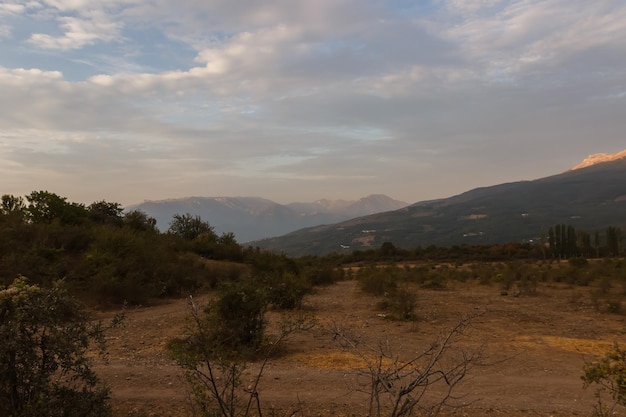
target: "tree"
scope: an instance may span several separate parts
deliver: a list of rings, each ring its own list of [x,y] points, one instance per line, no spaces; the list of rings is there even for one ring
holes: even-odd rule
[[[212,255],[214,259],[227,259],[233,261],[243,261],[243,254],[242,247],[237,242],[235,236],[231,231],[227,233],[222,233],[217,239],[216,245],[212,245]]]
[[[79,224],[83,219],[87,217],[87,211],[83,204],[72,203],[68,203],[66,198],[47,191],[34,191],[26,197],[29,203],[27,209],[30,219],[33,223],[44,223],[49,224],[56,220],[63,224]]]
[[[392,257],[397,254],[397,249],[393,243],[386,241],[388,242],[383,242],[379,250],[380,256],[384,258],[388,258]]]
[[[110,224],[120,226],[123,224],[123,208],[119,203],[102,201],[91,203],[87,208],[91,220],[96,223],[103,224]]]
[[[101,324],[92,324],[78,303],[69,296],[60,283],[48,289],[29,284],[25,278],[19,278],[6,288],[0,291],[0,415],[16,417],[104,417],[110,415],[109,392],[100,382],[90,366],[90,361],[87,355],[89,348],[93,342],[104,352],[104,336]]]
[[[563,254],[563,233],[562,226],[558,223],[555,227],[555,246],[556,254],[559,259],[561,259]]]
[[[150,217],[144,212],[140,210],[133,210],[125,214],[123,221],[124,226],[136,231],[142,231],[157,232],[156,225],[156,219]]]
[[[24,200],[22,197],[5,194],[1,197],[0,214],[7,216],[12,216],[17,217],[20,221],[24,218],[26,207]]]
[[[582,257],[591,257],[592,255],[591,235],[587,232],[583,231],[577,231],[577,246]]]
[[[620,227],[609,226],[606,231],[606,235],[607,247],[609,255],[615,257],[619,257],[621,252],[621,244],[622,236]]]
[[[173,216],[173,219],[169,226],[168,233],[181,237],[187,240],[193,240],[203,235],[207,241],[208,240],[214,243],[218,238],[214,231],[214,229],[209,223],[202,220],[200,216],[193,216],[188,213],[183,215],[177,214]]]
[[[560,259],[566,259],[572,256],[577,256],[579,251],[578,235],[574,227],[570,225],[558,224],[553,227],[550,227],[548,233],[550,250],[552,251],[553,257]]]
[[[578,255],[577,235],[574,227],[570,225],[567,228],[567,244],[566,257],[570,257]]]

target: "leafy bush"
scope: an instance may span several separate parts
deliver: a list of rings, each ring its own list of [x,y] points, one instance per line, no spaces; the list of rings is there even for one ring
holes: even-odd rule
[[[586,388],[594,384],[599,387],[596,393],[597,401],[595,411],[595,415],[599,417],[617,415],[617,409],[621,408],[623,412],[626,408],[626,351],[619,347],[616,343],[611,350],[603,357],[596,361],[589,363],[584,366],[582,379]],[[607,394],[612,402],[607,404]]]
[[[265,293],[251,280],[224,283],[219,289],[218,296],[216,300],[206,308],[205,312],[207,316],[207,330],[214,342],[212,349],[220,354],[229,354],[233,353],[247,355],[251,354],[259,348],[262,343],[266,324],[265,319],[265,314],[268,304],[268,300]]]
[[[91,343],[96,343],[104,353],[104,338],[101,326],[92,324],[75,300],[70,297],[59,283],[48,290],[28,283],[26,279],[21,278],[0,292],[0,415],[16,417],[44,416],[49,417],[105,417],[110,415],[109,392],[100,382],[91,368],[87,353]]]
[[[304,277],[291,273],[284,273],[280,275],[276,274],[266,275],[263,284],[267,292],[268,302],[281,309],[290,309],[299,308],[305,295],[312,291],[312,286]]]
[[[219,417],[250,417],[263,415],[259,391],[263,373],[269,359],[287,338],[296,333],[310,329],[316,324],[312,318],[299,313],[283,319],[278,327],[279,333],[270,341],[264,343],[254,357],[260,360],[252,371],[248,366],[246,351],[229,351],[228,340],[215,339],[223,335],[214,332],[218,324],[215,320],[224,312],[221,308],[226,306],[227,317],[232,319],[231,314],[234,307],[231,302],[245,301],[240,298],[246,292],[232,291],[236,287],[230,287],[214,304],[216,310],[206,309],[201,313],[191,297],[189,301],[192,323],[189,329],[190,336],[185,339],[173,339],[168,344],[168,349],[173,358],[184,371],[185,380],[189,388],[189,404],[192,416]],[[271,408],[268,414],[275,415]],[[259,317],[253,313],[254,321]]]
[[[366,293],[377,296],[383,296],[387,293],[394,291],[397,287],[397,280],[392,269],[372,268],[363,268],[358,271],[357,278],[359,280],[360,288]]]
[[[191,266],[188,272],[191,276],[188,279],[190,284],[197,284],[197,288],[214,289],[221,283],[238,281],[243,279],[251,273],[250,268],[244,264],[234,262],[210,260],[191,255],[181,256],[181,262]],[[203,270],[202,274],[198,273]]]
[[[378,306],[390,313],[389,317],[395,320],[404,320],[408,321],[412,320],[416,320],[417,295],[406,286],[400,286],[395,289],[386,295],[383,301]]]
[[[200,216],[194,216],[188,213],[183,215],[175,214],[169,226],[168,233],[181,237],[187,240],[193,240],[203,235],[208,236],[209,240],[213,241],[217,241],[217,236],[214,231],[214,229],[209,223],[202,220]]]
[[[303,273],[307,280],[314,286],[319,286],[330,285],[344,278],[344,274],[343,269],[335,268],[328,266],[319,266],[317,267],[310,267],[306,269]]]

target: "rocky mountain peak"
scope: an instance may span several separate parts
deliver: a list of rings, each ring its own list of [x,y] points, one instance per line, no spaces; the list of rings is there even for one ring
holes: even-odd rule
[[[626,157],[626,150],[612,154],[602,153],[594,154],[590,155],[586,158],[579,164],[570,169],[575,170],[588,167],[594,165],[606,162],[608,162],[624,158]]]

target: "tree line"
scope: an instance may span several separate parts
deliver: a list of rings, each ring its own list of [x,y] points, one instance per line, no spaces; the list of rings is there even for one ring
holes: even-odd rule
[[[597,230],[593,232],[593,240],[590,232],[579,230],[578,232],[572,225],[558,224],[548,229],[548,246],[550,253],[553,258],[566,259],[573,257],[595,258],[606,257],[622,257],[622,242],[623,238],[621,228],[613,226],[609,226],[603,231]]]
[[[324,256],[302,256],[299,261],[326,263],[336,265],[344,264],[413,261],[453,262],[457,263],[470,262],[505,262],[513,260],[563,260],[575,257],[588,258],[612,258],[624,256],[623,242],[624,236],[620,227],[610,226],[603,230],[598,230],[591,232],[576,230],[572,225],[558,224],[549,228],[546,234],[535,240],[526,242],[512,242],[488,244],[463,244],[447,246],[427,245],[409,249],[398,247],[392,242],[383,242],[381,246],[355,250],[349,253],[339,253],[335,252]]]

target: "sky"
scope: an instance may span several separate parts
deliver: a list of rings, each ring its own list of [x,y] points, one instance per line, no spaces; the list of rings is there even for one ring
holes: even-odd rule
[[[0,5],[0,194],[24,195],[43,189],[84,204],[104,200],[129,205],[148,200],[201,196],[259,196],[281,203],[314,201],[321,198],[354,200],[370,194],[385,194],[408,203],[451,196],[478,187],[542,177],[566,171],[591,154],[626,150],[626,2],[619,0],[377,0],[1,0]]]

